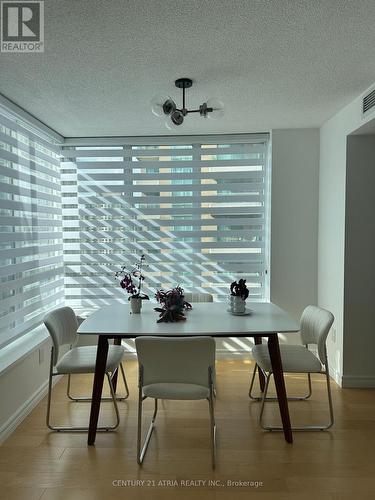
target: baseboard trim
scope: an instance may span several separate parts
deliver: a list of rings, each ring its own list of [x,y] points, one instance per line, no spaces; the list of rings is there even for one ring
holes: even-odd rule
[[[9,437],[45,396],[48,390],[48,379],[22,404],[0,428],[0,445]],[[53,384],[54,386],[61,377],[57,376],[58,377],[54,377]]]
[[[343,375],[342,378],[342,387],[345,388],[375,388],[375,376],[367,376],[347,375]]]

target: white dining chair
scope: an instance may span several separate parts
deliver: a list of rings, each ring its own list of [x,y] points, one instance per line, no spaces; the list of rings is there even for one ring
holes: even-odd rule
[[[188,292],[184,293],[184,300],[190,303],[209,302],[213,302],[213,298],[212,294],[208,293],[194,292]]]
[[[139,367],[138,433],[137,444],[137,463],[142,464],[154,427],[158,406],[158,399],[183,400],[207,400],[209,404],[212,466],[215,467],[215,453],[216,431],[214,412],[213,377],[215,362],[215,342],[213,338],[209,337],[181,338],[157,337],[138,337],[135,341]],[[154,398],[154,413],[142,447],[142,403],[147,398]]]
[[[209,293],[203,292],[187,292],[185,293],[184,294],[184,300],[189,303],[193,304],[194,303],[212,303],[213,301],[213,295]],[[215,399],[217,395],[216,372],[216,367],[214,367],[213,374],[214,394]]]
[[[284,373],[306,373],[308,378],[308,391],[306,395],[295,397],[288,397],[288,401],[305,400],[312,395],[311,373],[323,374],[326,378],[329,413],[329,420],[327,424],[292,427],[293,430],[320,431],[329,429],[334,423],[334,419],[326,343],[327,336],[334,320],[332,313],[324,309],[313,306],[307,306],[302,314],[300,322],[300,334],[303,345],[279,345]],[[271,401],[277,401],[277,398],[267,396],[270,379],[272,375],[272,368],[267,344],[258,344],[253,347],[252,354],[256,363],[252,376],[249,393],[250,398],[261,401],[261,407],[259,417],[259,423],[264,430],[283,430],[283,427],[268,426],[264,425],[263,418],[265,403]],[[252,392],[258,366],[265,376],[265,387],[261,396],[255,397]],[[308,349],[309,345],[317,345],[318,357]]]
[[[60,375],[68,375],[67,395],[73,402],[91,402],[91,397],[75,397],[70,394],[70,387],[71,383],[70,376],[73,374],[95,374],[96,354],[97,346],[87,346],[75,347],[78,340],[77,330],[79,325],[83,320],[77,317],[73,310],[69,307],[61,307],[47,314],[44,318],[44,323],[52,339],[51,353],[49,375],[47,408],[46,423],[51,430],[58,431],[87,431],[89,427],[56,426],[52,425],[50,421],[53,377]],[[108,353],[106,371],[111,397],[107,398],[103,396],[102,401],[112,401],[114,406],[116,417],[115,425],[100,427],[97,430],[104,431],[114,430],[119,424],[120,419],[117,401],[126,399],[129,394],[125,373],[122,364],[122,360],[125,350],[124,346],[110,345]],[[119,367],[121,372],[126,392],[125,396],[120,397],[115,394],[112,380]],[[62,349],[65,345],[69,350],[62,354]]]

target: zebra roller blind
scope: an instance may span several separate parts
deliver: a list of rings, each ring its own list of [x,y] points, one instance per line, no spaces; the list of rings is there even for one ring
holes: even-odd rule
[[[44,314],[50,309],[62,302],[64,295],[60,177],[60,149],[53,139],[46,136],[0,107],[0,294],[1,300],[0,323],[0,347],[22,335],[30,332],[41,323]]]
[[[268,173],[267,166],[268,135],[248,136],[237,138],[214,136],[210,138],[164,138],[147,144],[147,139],[127,143],[91,140],[78,146],[71,145],[63,148],[62,181],[66,300],[73,306],[96,306],[109,303],[114,299],[127,299],[114,277],[115,271],[125,264],[132,265],[144,253],[147,259],[145,291],[152,295],[157,288],[169,288],[179,284],[187,291],[209,292],[218,300],[227,296],[229,283],[235,279],[246,277],[252,300],[264,300],[267,294],[266,279],[268,243],[267,238]]]

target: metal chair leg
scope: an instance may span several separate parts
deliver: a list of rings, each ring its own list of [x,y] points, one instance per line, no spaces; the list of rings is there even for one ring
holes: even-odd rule
[[[328,368],[328,364],[326,364],[326,378],[327,386],[328,400],[329,406],[330,420],[329,424],[325,427],[326,430],[332,427],[334,423],[334,418],[333,407],[331,389],[329,372]]]
[[[330,420],[328,424],[322,425],[293,426],[292,427],[292,431],[322,431],[327,430],[333,425],[334,421],[332,398],[330,385],[330,381],[328,369],[328,366],[326,366],[326,371],[320,373],[326,376],[329,410]],[[275,398],[267,398],[266,396],[268,389],[270,378],[273,373],[267,373],[266,376],[266,384],[265,389],[262,400],[261,408],[259,416],[259,423],[262,429],[270,431],[283,431],[283,427],[275,426],[267,426],[263,424],[263,418],[265,403],[271,401],[278,400]],[[309,377],[309,382],[311,385],[311,377]],[[290,399],[288,397],[288,402]]]
[[[142,405],[145,398],[142,394],[142,387],[140,387],[139,399],[138,406],[138,422],[137,445],[137,461],[140,466],[143,462],[144,458],[152,433],[154,429],[154,425],[157,413],[158,405],[157,406],[158,399],[154,399],[155,403],[153,416],[148,430],[145,439],[143,446],[141,446],[141,442],[142,436],[141,437],[142,429]]]
[[[61,426],[57,427],[52,425],[50,421],[51,413],[52,386],[52,380],[53,376],[58,375],[53,373],[53,350],[51,350],[51,359],[49,376],[48,387],[47,403],[46,424],[49,429],[53,431],[60,432],[85,432],[89,430],[89,427],[85,427]],[[114,430],[117,428],[120,422],[120,417],[116,399],[115,396],[111,376],[107,373],[107,377],[109,385],[112,398],[109,399],[113,402],[116,418],[116,423],[112,426],[108,426],[98,427],[98,431],[102,432],[106,432]]]
[[[126,377],[124,368],[122,363],[120,363],[120,369],[124,385],[126,393],[125,397],[121,398],[121,400],[124,400],[128,398],[129,396],[129,390]]]
[[[54,351],[52,347],[51,352],[50,366],[49,373],[48,387],[47,404],[46,420],[46,424],[51,430],[55,430],[51,427],[50,422],[51,400],[52,394],[52,387],[53,367],[53,361]]]
[[[264,428],[262,418],[263,416],[266,399],[266,395],[267,395],[270,378],[272,374],[273,373],[270,373],[266,375],[265,385],[262,399],[261,404],[261,408],[259,416],[259,424],[263,429],[268,430],[272,430],[268,428]]]
[[[257,369],[257,364],[255,364],[255,365],[252,376],[249,391],[249,397],[254,400],[259,401],[261,401],[262,397],[256,397],[252,395],[252,390],[254,385]]]
[[[311,374],[309,373],[307,374],[308,382],[308,391],[305,395],[301,396],[289,397],[286,399],[289,401],[301,401],[309,399],[311,397],[312,393]],[[262,401],[263,397],[263,395],[255,396],[252,392],[254,385],[258,366],[256,363],[254,369],[252,376],[250,384],[249,392],[249,396],[252,400],[257,401]],[[277,401],[277,397],[269,397],[265,400],[268,401]]]
[[[216,426],[214,414],[214,398],[213,389],[211,386],[210,395],[208,399],[209,406],[210,420],[210,425],[211,447],[211,452],[212,468],[215,468],[216,456]]]
[[[79,397],[72,395],[70,391],[71,385],[71,374],[68,374],[67,390],[66,394],[69,399],[74,402],[91,402],[91,397],[85,396]],[[120,369],[125,389],[125,396],[120,396],[116,395],[116,401],[123,401],[127,399],[129,395],[129,391],[127,382],[124,369],[121,362],[119,366]],[[112,401],[112,397],[102,397],[101,401]],[[115,372],[111,375],[113,376]]]

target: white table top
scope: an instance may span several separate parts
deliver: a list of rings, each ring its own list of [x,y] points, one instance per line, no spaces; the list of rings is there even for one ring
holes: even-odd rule
[[[252,310],[252,314],[248,316],[237,316],[230,314],[227,310],[228,305],[224,303],[192,303],[193,309],[186,312],[187,320],[175,323],[156,323],[160,315],[153,309],[157,304],[144,301],[141,314],[130,314],[130,305],[120,303],[100,308],[87,318],[80,326],[78,330],[78,334],[119,335],[130,338],[143,335],[182,336],[208,335],[218,337],[237,337],[255,334],[294,332],[299,330],[299,325],[284,311],[273,303],[247,303],[247,308]]]

